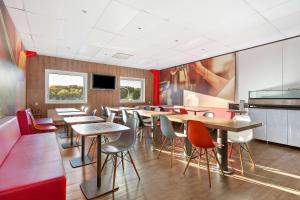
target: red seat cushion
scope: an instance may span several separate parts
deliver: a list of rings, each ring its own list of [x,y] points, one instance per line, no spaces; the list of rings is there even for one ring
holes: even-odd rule
[[[55,135],[55,133],[45,133],[45,134],[23,135],[16,143],[9,153],[5,161],[0,168],[0,179],[6,181],[0,181],[0,199],[3,200],[26,199],[34,200],[43,199],[51,200],[49,199],[64,200],[66,197],[66,182],[65,173],[58,146]]]
[[[54,123],[52,118],[38,118],[37,120],[36,118],[36,123],[39,125],[45,125],[54,126]]]

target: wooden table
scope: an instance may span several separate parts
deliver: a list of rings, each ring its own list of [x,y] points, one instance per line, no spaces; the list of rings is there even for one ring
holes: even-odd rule
[[[78,112],[81,110],[74,108],[57,108],[54,110],[58,113],[63,112]]]
[[[82,116],[87,115],[87,113],[86,112],[79,111],[75,112],[60,112],[56,114],[62,117],[67,117]],[[64,138],[69,138],[69,134],[67,133],[69,133],[68,126],[65,125],[65,132],[60,134],[60,136],[59,137],[63,139]]]
[[[185,108],[187,111],[194,112],[194,115],[197,115],[197,112],[206,112],[210,111],[206,109],[202,109],[190,108]]]
[[[144,117],[148,117],[151,118],[152,122],[153,130],[153,141],[156,142],[157,142],[157,122],[159,118],[159,116],[164,115],[171,115],[175,114],[173,112],[157,111],[140,110],[129,110],[128,112],[129,114],[133,114],[134,111],[137,111],[140,115]]]
[[[168,116],[167,116],[169,120],[175,122],[184,123],[184,128],[185,134],[187,134],[186,129],[187,131],[187,121],[189,120],[193,120],[200,121],[205,124],[208,128],[213,128],[218,130],[218,140],[217,138],[218,143],[222,144],[222,147],[218,148],[218,157],[220,161],[222,167],[224,171],[228,173],[233,173],[229,170],[228,165],[228,144],[227,131],[231,131],[236,132],[242,131],[255,128],[262,126],[262,123],[253,122],[239,121],[234,121],[229,119],[211,118],[201,116],[187,115],[170,115]],[[189,155],[191,154],[192,146],[188,139],[186,139],[185,142],[188,156]]]
[[[102,164],[101,151],[101,138],[103,134],[112,133],[117,133],[129,130],[129,128],[123,125],[118,124],[110,122],[104,122],[102,123],[84,124],[72,125],[72,129],[82,136],[97,136],[97,176],[90,180],[85,180],[81,183],[80,187],[83,193],[87,199],[91,199],[113,192],[118,189],[118,187],[112,188],[112,179],[107,176],[101,176],[101,168]],[[84,147],[83,149],[84,144],[82,142],[82,152],[84,152]]]
[[[70,142],[67,142],[62,144],[62,148],[66,149],[76,147],[80,145],[76,142],[74,144],[73,139],[73,130],[69,127],[72,125],[77,124],[90,123],[94,123],[101,122],[105,121],[105,120],[99,117],[95,116],[78,116],[76,117],[65,117],[64,120],[65,126],[66,126],[68,131],[70,131]],[[71,164],[73,167],[72,163]]]
[[[130,107],[109,107],[110,110],[114,112],[121,112],[123,110],[135,110],[138,108]]]

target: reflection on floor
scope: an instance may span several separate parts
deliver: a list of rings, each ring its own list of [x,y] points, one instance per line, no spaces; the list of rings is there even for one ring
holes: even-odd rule
[[[250,147],[253,153],[256,164],[254,168],[246,155],[244,157],[244,175],[241,175],[239,158],[237,152],[234,148],[232,157],[230,160],[230,165],[234,170],[234,174],[223,177],[216,172],[212,172],[212,188],[209,190],[205,161],[201,161],[199,166],[197,160],[193,162],[184,177],[183,172],[186,162],[182,152],[177,152],[174,160],[172,170],[170,167],[170,156],[168,151],[164,151],[158,161],[156,157],[159,147],[153,146],[150,137],[145,134],[145,138],[137,141],[135,147],[131,151],[141,178],[139,182],[130,163],[125,162],[125,171],[123,172],[120,166],[117,171],[117,182],[119,189],[114,195],[110,194],[97,199],[132,199],[165,200],[170,199],[174,200],[211,199],[249,200],[294,199],[300,199],[300,149],[291,148],[284,146],[256,141],[251,142]],[[80,147],[76,147],[71,149],[64,149],[60,148],[64,163],[67,175],[67,200],[85,199],[80,189],[79,185],[83,179],[89,179],[96,175],[96,164],[78,168],[71,168],[69,160],[75,156],[80,156]],[[103,173],[108,175],[112,173],[112,162],[109,162]],[[63,143],[67,139],[58,139],[58,143]],[[86,148],[88,149],[90,140],[88,138]]]

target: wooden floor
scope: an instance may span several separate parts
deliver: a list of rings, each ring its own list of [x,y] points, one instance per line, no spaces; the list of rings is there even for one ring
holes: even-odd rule
[[[183,172],[186,162],[179,151],[174,160],[173,168],[170,168],[170,157],[167,151],[163,152],[159,161],[156,157],[159,151],[151,143],[151,138],[147,138],[137,142],[131,152],[141,177],[139,182],[130,163],[125,163],[125,173],[120,165],[117,171],[117,182],[119,189],[114,195],[110,194],[96,199],[135,199],[158,200],[162,199],[167,200],[171,199],[178,200],[209,199],[228,200],[261,200],[282,199],[286,200],[295,199],[300,199],[300,149],[296,149],[274,144],[267,144],[264,142],[254,141],[250,144],[257,166],[253,168],[249,159],[245,155],[245,173],[241,176],[239,158],[235,150],[229,164],[234,168],[234,174],[229,176],[222,176],[215,172],[212,173],[212,188],[210,189],[208,183],[208,178],[204,160],[198,165],[197,160],[193,163],[184,177]],[[75,156],[80,156],[80,148],[74,148],[65,150],[61,148],[61,151],[67,176],[67,200],[85,199],[80,189],[79,185],[83,179],[89,179],[95,175],[96,171],[96,165],[94,164],[79,168],[71,168],[69,160]],[[104,174],[112,175],[112,163],[110,162],[104,172]],[[65,139],[58,139],[59,144],[67,140]]]

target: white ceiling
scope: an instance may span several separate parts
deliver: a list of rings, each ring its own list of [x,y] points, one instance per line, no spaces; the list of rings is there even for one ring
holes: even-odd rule
[[[161,69],[202,59],[294,36],[300,35],[300,0],[176,0],[50,0],[5,0],[6,5],[27,50],[37,51],[38,54],[102,63],[147,69],[152,68]],[[126,60],[112,57],[117,53],[131,54],[130,58]]]

